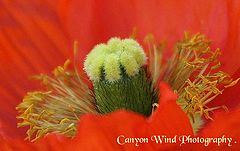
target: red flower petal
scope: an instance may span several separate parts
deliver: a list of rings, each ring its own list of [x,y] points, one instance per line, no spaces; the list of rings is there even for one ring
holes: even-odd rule
[[[161,84],[160,87],[161,97],[159,106],[156,111],[151,117],[147,119],[133,112],[121,111],[114,112],[110,114],[101,116],[99,115],[86,115],[81,119],[81,123],[79,124],[78,135],[74,140],[69,139],[59,136],[54,135],[49,135],[37,143],[30,143],[17,139],[5,139],[0,136],[0,149],[8,151],[15,150],[23,151],[38,150],[44,151],[79,150],[96,150],[100,151],[111,150],[163,150],[174,150],[178,149],[187,150],[192,150],[193,147],[198,150],[237,150],[240,146],[238,143],[240,141],[238,137],[240,134],[238,128],[240,124],[239,120],[240,116],[240,107],[235,110],[229,113],[215,113],[215,120],[211,123],[203,130],[199,136],[204,138],[209,137],[222,137],[222,135],[234,138],[233,142],[231,143],[232,147],[225,146],[228,144],[221,144],[221,147],[211,144],[207,147],[204,147],[203,144],[186,144],[180,147],[178,143],[170,145],[168,144],[154,144],[156,143],[141,144],[137,147],[132,144],[126,144],[121,146],[116,143],[116,138],[121,135],[132,137],[147,137],[153,135],[162,135],[171,136],[184,134],[185,135],[192,135],[192,129],[186,114],[175,104],[176,96],[169,88],[166,84]]]
[[[228,113],[224,112],[219,112],[215,114],[214,121],[213,121],[208,125],[204,128],[200,135],[200,136],[205,137],[217,137],[221,138],[224,134],[226,139],[227,136],[233,139],[231,143],[229,144],[232,146],[228,146],[228,143],[221,144],[221,146],[217,146],[216,144],[210,144],[209,147],[210,150],[215,150],[219,149],[224,150],[239,150],[240,146],[240,137],[239,139],[240,133],[239,129],[240,125],[240,106],[238,106],[235,110]]]
[[[1,48],[0,57],[0,62],[1,66],[0,73],[0,85],[1,107],[0,112],[1,122],[5,124],[0,128],[5,132],[13,131],[7,134],[16,137],[20,131],[20,129],[16,129],[16,115],[15,106],[20,102],[27,91],[34,90],[36,86],[35,82],[28,80],[31,75],[43,72],[49,72],[56,66],[63,63],[66,58],[71,54],[67,52],[69,43],[66,35],[63,31],[54,7],[51,2],[37,1],[25,2],[27,1],[12,1],[4,0],[0,2],[0,50]]]
[[[173,1],[169,0],[155,1],[146,1],[142,2],[136,1],[87,1],[71,1],[62,0],[60,4],[58,0],[46,1],[33,1],[29,2],[23,1],[12,2],[7,0],[0,1],[0,46],[1,50],[0,55],[0,64],[2,65],[0,71],[0,84],[1,106],[0,113],[1,121],[5,125],[1,127],[4,134],[9,128],[13,132],[8,134],[13,137],[17,136],[19,131],[16,128],[16,122],[15,118],[16,114],[15,107],[21,100],[23,96],[27,91],[32,90],[37,87],[25,77],[41,72],[49,72],[53,67],[62,63],[72,52],[69,51],[73,39],[78,39],[81,47],[81,61],[85,56],[87,51],[95,44],[101,41],[105,41],[112,36],[126,36],[131,32],[133,27],[138,27],[140,40],[148,33],[151,32],[155,34],[157,39],[166,39],[169,43],[168,52],[170,52],[174,42],[181,38],[184,30],[188,30],[192,32],[202,32],[209,36],[213,41],[213,46],[222,48],[224,51],[221,60],[225,61],[222,67],[232,74],[239,68],[240,64],[239,59],[240,45],[239,32],[240,2],[223,0],[217,1],[209,1],[203,0],[197,1],[185,0]]]
[[[69,139],[64,137],[52,134],[45,137],[45,138],[37,142],[33,143],[16,138],[9,138],[7,139],[0,135],[0,150],[3,151],[42,151],[66,151],[68,147],[66,143],[70,140]]]
[[[240,65],[240,61],[238,59],[240,55],[240,31],[239,27],[240,7],[240,2],[236,0],[232,1],[225,0],[215,1],[202,0],[198,1],[186,0],[160,0],[145,1],[131,0],[124,0],[126,1],[117,0],[113,1],[109,0],[82,1],[74,0],[70,1],[62,0],[59,6],[59,15],[60,13],[62,23],[71,36],[78,39],[81,43],[84,50],[89,50],[95,44],[106,40],[113,36],[127,37],[134,27],[137,27],[138,31],[139,39],[143,39],[148,33],[152,33],[156,36],[157,40],[167,40],[168,44],[167,50],[169,55],[173,47],[173,44],[182,37],[184,31],[189,31],[193,33],[197,32],[201,32],[207,35],[213,42],[213,48],[220,47],[223,51],[221,58],[223,62],[223,69],[232,74],[233,74]]]
[[[143,39],[146,34],[151,33],[155,35],[157,40],[166,40],[168,45],[166,49],[168,56],[173,49],[175,42],[182,38],[183,32],[187,30],[193,33],[197,32],[201,32],[207,35],[212,42],[212,49],[219,47],[223,52],[220,58],[222,62],[221,70],[228,72],[231,75],[240,71],[236,70],[240,67],[239,55],[240,57],[240,28],[238,28],[240,15],[240,1],[231,1],[225,0],[215,1],[199,0],[201,1],[183,0],[174,1],[172,0],[157,0],[147,1],[127,0],[123,1],[119,0],[112,1],[108,0],[104,1],[98,0],[85,2],[76,0],[69,1],[63,0],[59,7],[59,13],[61,17],[62,24],[70,34],[70,36],[76,38],[81,42],[82,50],[90,50],[94,44],[105,41],[113,36],[127,37],[134,27],[137,27],[138,31],[138,39]],[[229,101],[228,95],[224,104],[230,107],[234,104],[238,104],[239,101]],[[218,101],[213,105],[222,105],[222,103]],[[85,56],[82,56],[81,58],[82,62]],[[86,35],[93,35],[91,36],[84,36]]]
[[[167,145],[153,143],[141,144],[137,147],[133,144],[127,144],[120,146],[116,141],[118,136],[123,135],[126,137],[150,137],[153,135],[166,135],[170,137],[181,134],[192,135],[192,129],[187,116],[179,107],[176,103],[176,96],[170,89],[166,84],[161,84],[160,88],[161,96],[160,100],[160,104],[157,110],[151,117],[147,119],[144,117],[135,113],[126,111],[118,111],[105,115],[93,115],[89,114],[82,117],[78,129],[78,134],[74,141],[75,141],[72,145],[73,149],[77,150],[81,149],[86,151],[89,150],[96,150],[100,151],[111,150],[153,150],[157,149],[164,148],[174,147],[174,145],[166,144]]]

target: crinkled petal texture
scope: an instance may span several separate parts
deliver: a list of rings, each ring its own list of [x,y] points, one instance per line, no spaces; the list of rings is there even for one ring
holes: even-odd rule
[[[50,72],[55,67],[63,63],[66,58],[70,56],[71,51],[69,51],[67,34],[63,30],[56,12],[54,1],[15,1],[1,0],[0,3],[0,66],[1,64],[0,73],[0,94],[1,98],[0,103],[0,117],[1,127],[0,133],[4,133],[12,137],[16,137],[20,136],[23,138],[24,134],[22,130],[16,128],[16,115],[17,113],[15,109],[16,105],[21,102],[22,99],[26,92],[37,88],[37,85],[30,78],[33,74],[38,74],[42,72]]]
[[[163,39],[168,41],[167,53],[171,52],[174,43],[181,38],[184,31],[187,30],[191,32],[202,32],[208,36],[213,42],[213,47],[220,47],[223,51],[221,58],[223,62],[223,68],[231,74],[239,71],[240,62],[238,58],[240,54],[240,1],[236,0],[220,0],[216,1],[202,0],[197,1],[187,0],[153,0],[149,1],[129,0],[104,0],[91,0],[87,1],[73,0],[60,0],[18,1],[0,0],[0,62],[1,66],[0,71],[0,123],[0,133],[11,137],[24,136],[23,130],[16,129],[16,114],[15,107],[22,99],[25,93],[36,88],[36,84],[28,79],[29,76],[42,72],[48,72],[57,65],[62,64],[66,58],[72,55],[71,47],[74,39],[79,40],[80,46],[80,59],[82,62],[88,51],[96,44],[100,42],[105,42],[112,36],[127,37],[135,26],[138,30],[138,39],[142,40],[147,33],[153,33],[157,40]],[[226,105],[235,106],[239,103],[239,93],[234,93],[234,95],[224,95],[220,100],[226,100]],[[239,87],[233,90],[239,92]],[[232,91],[228,93],[226,94],[232,94]]]
[[[136,27],[138,32],[138,38],[141,39],[149,33],[153,33],[156,37],[157,40],[167,40],[168,47],[167,48],[168,54],[170,53],[174,43],[182,37],[184,31],[197,32],[201,32],[207,35],[212,40],[213,48],[220,47],[223,51],[223,55],[220,57],[223,62],[223,69],[232,74],[239,68],[240,64],[238,59],[240,54],[240,19],[240,1],[236,0],[220,0],[216,1],[202,0],[195,1],[189,0],[153,0],[149,1],[137,0],[114,0],[116,1],[108,0],[92,0],[88,1],[70,0],[72,1],[63,0],[59,5],[59,12],[62,23],[71,36],[80,40],[86,49],[90,49],[92,45],[101,42],[106,41],[111,37],[116,36],[125,37],[129,35],[134,27]]]
[[[146,118],[138,114],[131,112],[122,111],[118,111],[105,115],[87,115],[82,118],[78,128],[78,133],[72,145],[73,147],[72,149],[77,151],[81,149],[86,151],[99,150],[97,151],[114,150],[149,150],[164,149],[164,150],[173,148],[177,146],[177,144],[157,144],[151,141],[151,136],[156,135],[165,135],[169,137],[186,134],[187,135],[192,135],[193,133],[189,119],[176,103],[176,94],[173,93],[167,85],[162,83],[160,87],[161,96],[159,106],[154,113],[150,118]],[[148,138],[149,143],[138,143],[139,146],[136,146],[136,142],[128,143],[120,146],[117,142],[117,138],[122,135],[126,138]],[[124,139],[122,138],[118,140],[120,143],[124,143]]]

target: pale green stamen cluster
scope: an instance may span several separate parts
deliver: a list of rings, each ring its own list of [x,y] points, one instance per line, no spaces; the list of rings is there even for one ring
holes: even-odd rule
[[[141,67],[145,64],[146,60],[146,56],[143,49],[139,44],[139,43],[132,39],[126,39],[112,38],[106,43],[108,44],[100,44],[94,47],[90,53],[88,54],[86,59],[84,63],[84,69],[91,80],[95,82],[99,81],[103,74],[105,79],[111,82],[119,80],[121,77],[121,69],[124,69],[125,73],[129,76],[133,76],[137,74],[139,71],[140,67]]]
[[[47,90],[48,91],[35,91],[27,93],[23,100],[16,108],[19,113],[18,119],[22,121],[18,123],[18,127],[22,127],[29,126],[29,129],[27,131],[27,139],[32,141],[36,141],[49,133],[59,133],[71,137],[75,136],[77,128],[76,127],[80,117],[86,113],[97,113],[96,109],[92,95],[92,91],[83,82],[77,70],[73,71],[70,71],[67,69],[70,62],[67,60],[63,67],[59,66],[53,70],[54,76],[51,77],[47,75],[42,74],[34,77],[34,79],[40,80]]]

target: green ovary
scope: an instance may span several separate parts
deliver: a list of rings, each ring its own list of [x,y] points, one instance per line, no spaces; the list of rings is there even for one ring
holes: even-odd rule
[[[123,71],[121,71],[121,78],[118,80],[114,82],[110,82],[107,80],[101,80],[97,82],[94,82],[94,89],[97,106],[100,113],[108,113],[114,111],[118,109],[125,109],[140,113],[146,116],[150,116],[152,109],[152,105],[153,103],[157,103],[158,99],[157,90],[154,89],[150,80],[147,76],[144,68],[141,68],[138,74],[134,76],[130,77]]]

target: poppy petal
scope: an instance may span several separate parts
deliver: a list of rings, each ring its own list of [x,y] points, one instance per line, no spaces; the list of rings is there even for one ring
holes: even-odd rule
[[[226,70],[231,76],[240,65],[238,58],[240,54],[239,24],[240,10],[240,2],[236,0],[234,1],[223,0],[217,1],[210,1],[202,0],[198,1],[186,0],[160,0],[145,1],[131,0],[127,0],[123,1],[119,0],[114,1],[108,0],[103,1],[99,0],[91,1],[82,1],[74,0],[70,1],[62,0],[59,4],[59,14],[63,26],[70,35],[70,36],[78,39],[82,44],[82,48],[85,50],[90,50],[93,45],[107,40],[111,37],[116,36],[125,37],[129,35],[134,27],[136,27],[138,32],[138,39],[142,39],[149,33],[153,33],[157,40],[166,40],[168,44],[166,50],[169,55],[173,49],[173,45],[180,39],[181,39],[184,31],[189,31],[193,33],[200,32],[206,34],[212,42],[212,47],[215,48],[220,47],[223,52],[221,59],[223,62],[222,70]]]
[[[149,142],[148,144],[140,144],[137,147],[135,143],[131,144],[119,145],[117,142],[117,138],[121,135],[125,137],[150,137],[153,135],[166,135],[171,136],[183,134],[187,134],[191,135],[193,134],[191,125],[188,118],[184,112],[180,108],[176,103],[176,94],[174,94],[166,84],[161,84],[160,89],[161,95],[159,107],[156,111],[150,118],[146,118],[142,116],[132,112],[120,110],[109,114],[103,115],[95,115],[89,114],[82,117],[78,128],[78,132],[77,136],[74,140],[73,146],[75,150],[83,149],[84,150],[115,150],[152,150],[159,149],[165,147],[174,147],[169,144],[165,145],[161,144],[161,145],[154,143]]]
[[[25,93],[30,90],[33,90],[37,86],[32,82],[30,83],[26,77],[41,72],[47,72],[57,65],[62,64],[69,55],[69,39],[77,39],[82,43],[80,48],[85,51],[81,52],[81,60],[85,57],[86,53],[92,46],[100,41],[104,41],[113,36],[126,36],[131,32],[133,27],[138,27],[140,40],[149,32],[154,33],[158,39],[167,38],[171,47],[167,48],[168,51],[176,41],[181,37],[184,30],[188,30],[194,32],[202,32],[208,35],[213,41],[213,47],[217,46],[223,49],[223,54],[221,60],[224,60],[223,67],[231,74],[235,73],[240,64],[238,59],[240,46],[239,35],[239,1],[229,1],[225,0],[217,1],[203,1],[196,2],[190,1],[150,1],[146,2],[128,1],[93,1],[89,3],[81,1],[61,1],[57,11],[55,3],[59,1],[55,1],[13,2],[4,0],[0,2],[1,11],[0,22],[0,45],[2,50],[0,53],[0,63],[3,65],[0,70],[0,94],[2,98],[0,114],[1,120],[4,124],[3,131],[7,133],[7,128],[14,132],[9,134],[13,137],[19,135],[16,129],[16,122],[15,118],[16,112],[14,108],[20,101]]]
[[[68,40],[66,33],[63,31],[54,6],[52,2],[42,1],[34,1],[30,2],[22,1],[12,1],[4,0],[0,2],[0,34],[0,45],[1,49],[0,56],[0,64],[2,65],[0,71],[0,83],[1,107],[0,112],[1,122],[4,123],[3,131],[11,128],[12,133],[9,133],[9,136],[15,137],[22,134],[21,130],[16,130],[16,114],[15,107],[22,99],[26,92],[37,88],[37,84],[29,80],[29,76],[43,72],[49,72],[56,66],[63,63],[71,53],[68,48]]]
[[[200,136],[205,137],[209,137],[220,138],[224,136],[226,138],[232,138],[231,142],[230,143],[227,141],[222,144],[219,145],[221,146],[217,146],[217,144],[210,144],[209,146],[209,150],[220,150],[218,149],[225,150],[238,150],[240,146],[240,138],[239,140],[240,132],[238,128],[239,126],[240,128],[240,120],[239,122],[240,116],[240,106],[239,106],[234,110],[232,111],[227,113],[225,112],[221,112],[215,113],[214,121],[205,126],[200,135]]]
[[[31,150],[38,151],[66,151],[68,147],[67,145],[70,140],[69,138],[66,138],[62,136],[54,134],[51,134],[45,137],[41,140],[37,142],[32,143],[18,138],[6,138],[1,135],[0,136],[0,150],[3,151],[16,151],[14,150],[21,151],[33,151]]]

